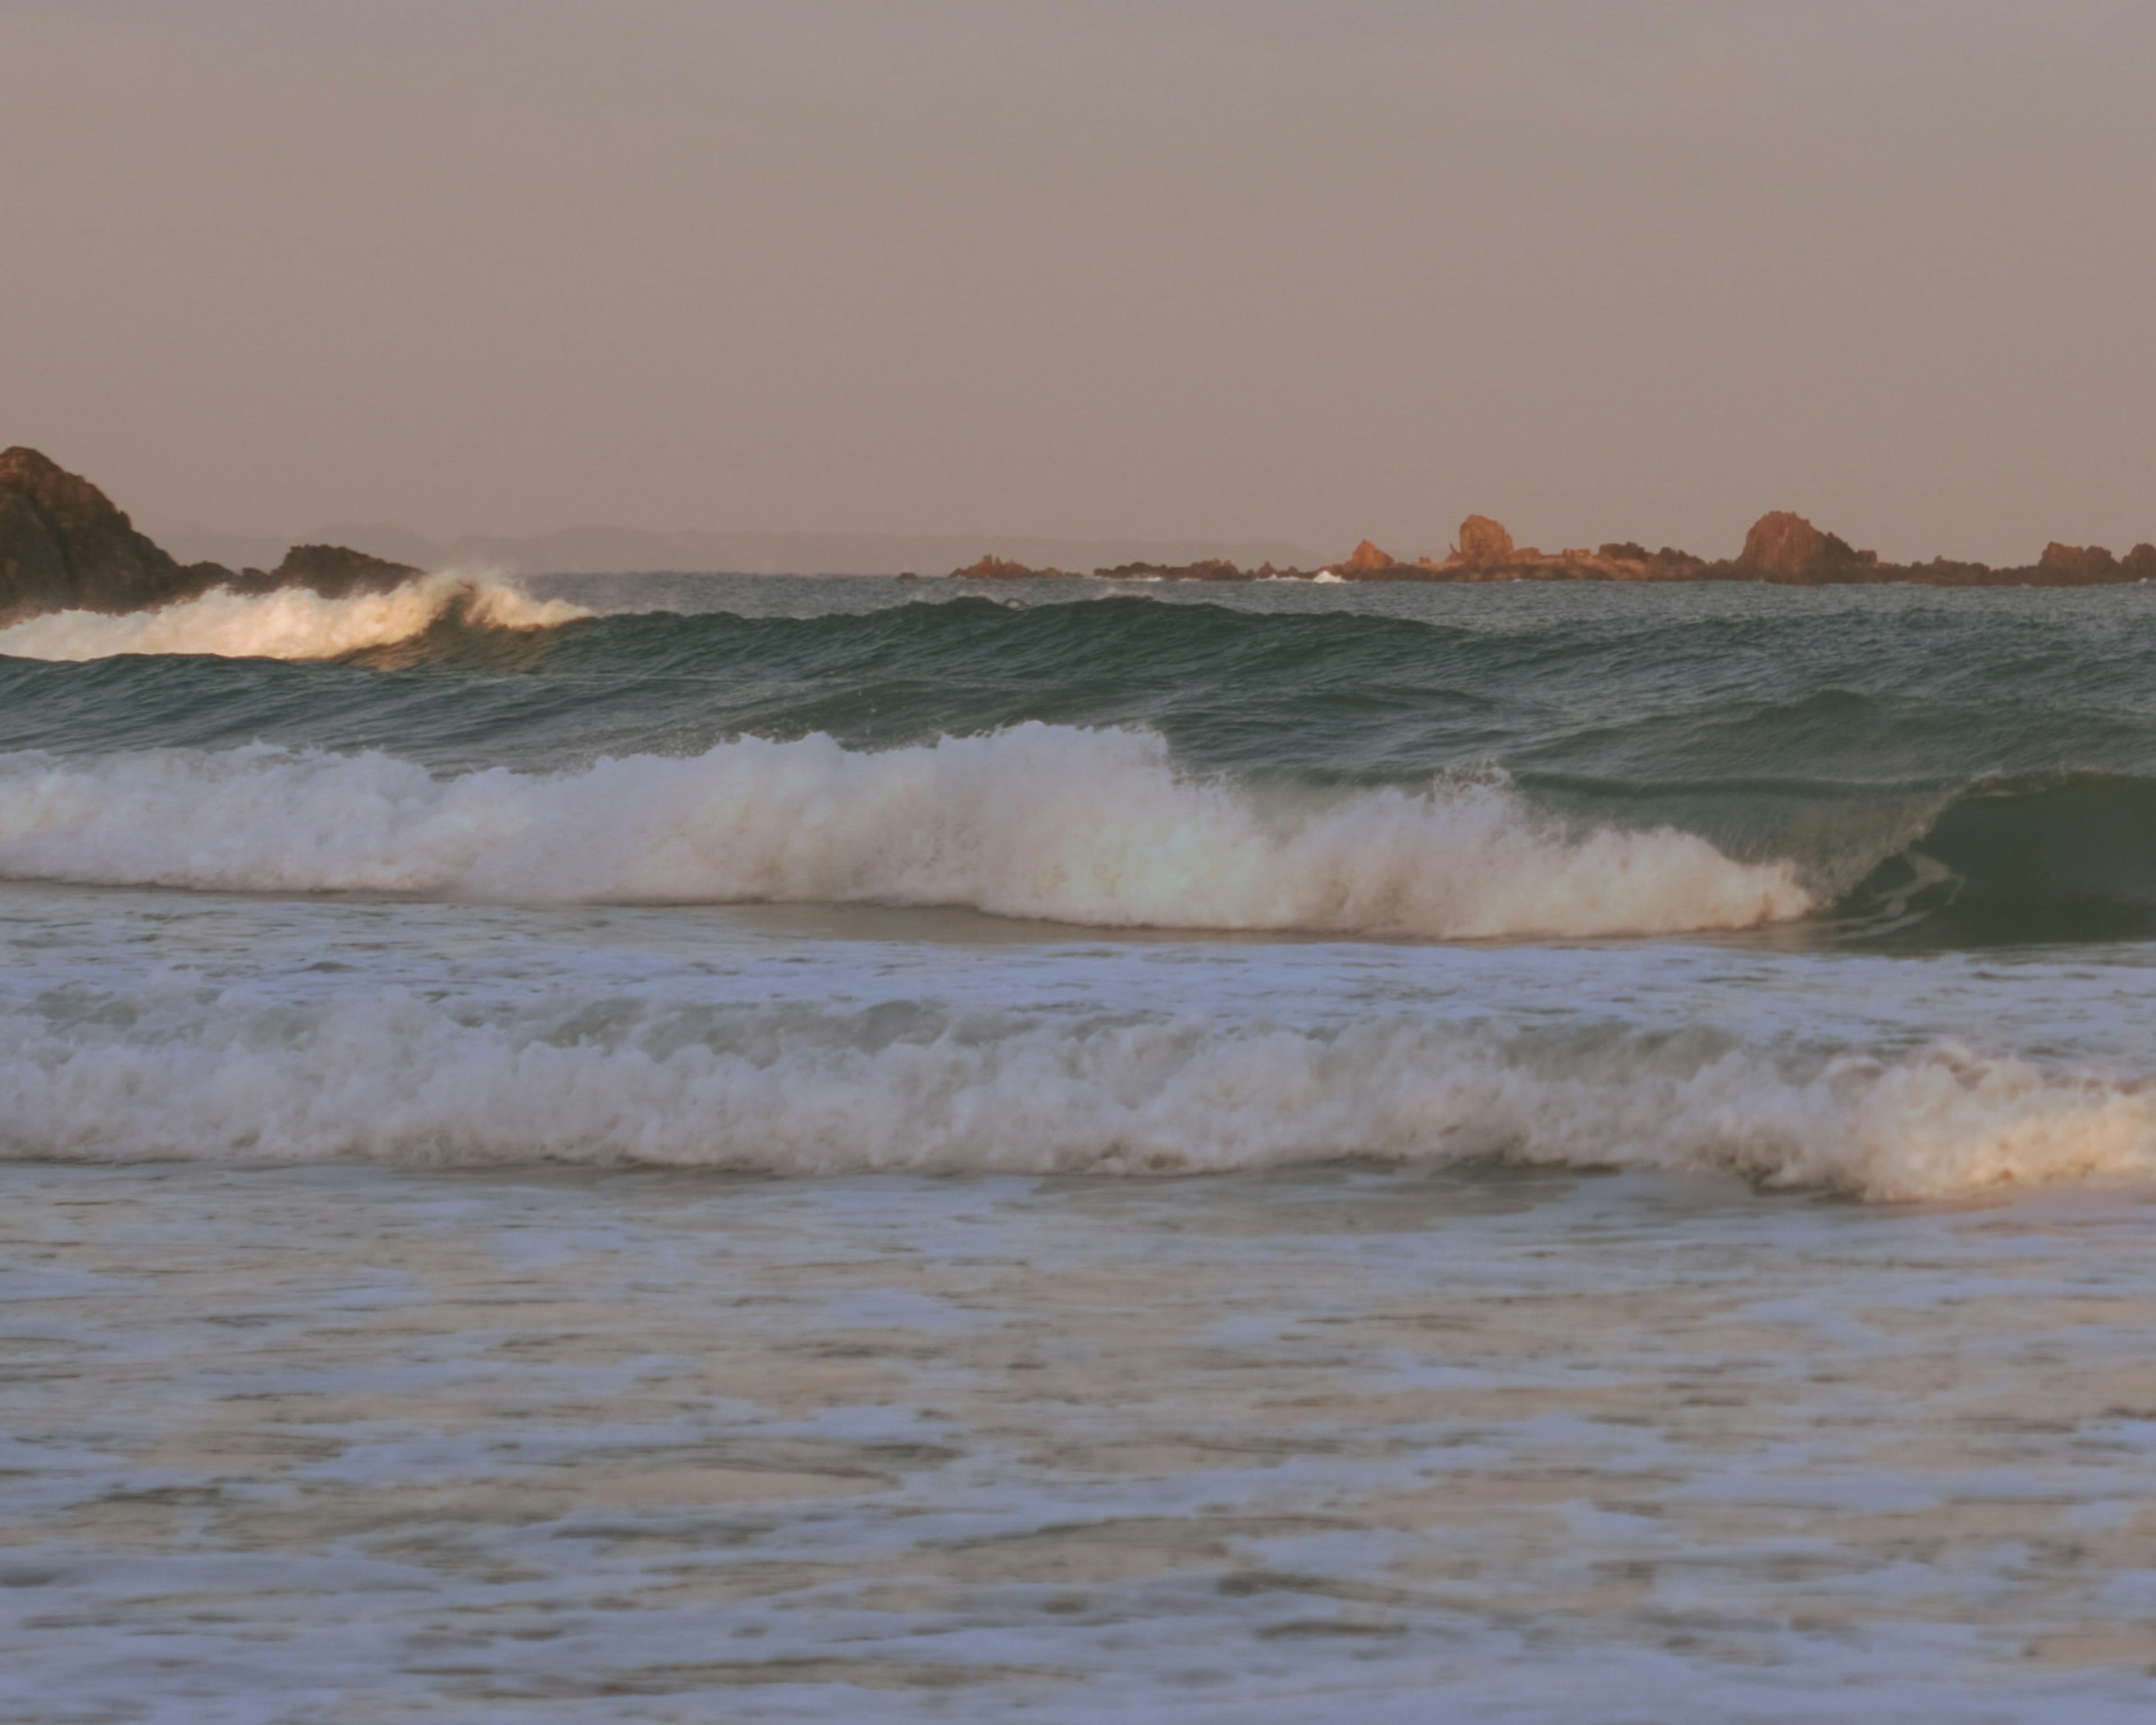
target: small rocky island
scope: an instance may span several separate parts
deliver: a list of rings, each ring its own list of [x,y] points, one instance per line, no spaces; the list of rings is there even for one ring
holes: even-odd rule
[[[331,598],[388,591],[424,572],[334,545],[295,545],[274,570],[232,570],[210,562],[182,565],[142,533],[93,483],[64,470],[36,450],[19,446],[0,452],[0,627],[53,611],[77,610],[116,614],[156,608],[221,588],[247,594],[300,588]]]
[[[1344,560],[1317,569],[1242,567],[1217,558],[1178,565],[1134,562],[1090,572],[1097,578],[1210,582],[1260,581],[1486,583],[1521,581],[1681,582],[1743,581],[1812,586],[1901,583],[1936,586],[2094,586],[2156,579],[2156,546],[2139,543],[2122,557],[2102,547],[2051,544],[2033,564],[1999,567],[1939,558],[1921,564],[1891,564],[1791,513],[1776,511],[1757,521],[1736,557],[1712,562],[1671,547],[1652,551],[1629,542],[1550,552],[1516,544],[1504,526],[1484,516],[1469,516],[1445,557],[1401,560],[1366,539]],[[275,569],[230,569],[210,562],[182,565],[142,533],[95,485],[29,448],[0,450],[0,628],[63,609],[116,614],[160,607],[220,589],[249,595],[296,588],[331,598],[388,591],[425,572],[336,545],[294,545]],[[987,581],[1062,577],[1078,572],[1034,567],[988,554],[952,578]]]
[[[1921,564],[1890,564],[1788,511],[1774,511],[1753,524],[1738,557],[1713,562],[1670,547],[1651,551],[1630,542],[1552,552],[1516,545],[1504,526],[1484,516],[1468,516],[1447,557],[1403,561],[1366,539],[1344,560],[1317,570],[1278,569],[1269,564],[1248,571],[1217,559],[1178,566],[1133,563],[1091,572],[1097,578],[1221,582],[1266,580],[1476,583],[1525,581],[1671,582],[1742,581],[1810,586],[1904,583],[1938,586],[2091,586],[2156,579],[2156,545],[2138,544],[2122,558],[2106,548],[2051,543],[2034,564],[1999,567],[1939,558]],[[992,556],[952,572],[954,578],[989,580],[1062,576],[1070,572],[1031,568]]]

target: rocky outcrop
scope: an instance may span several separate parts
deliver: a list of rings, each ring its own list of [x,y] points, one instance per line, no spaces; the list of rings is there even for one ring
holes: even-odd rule
[[[1486,567],[1509,564],[1515,557],[1515,544],[1508,531],[1496,520],[1480,515],[1469,515],[1460,526],[1455,557],[1462,567]]]
[[[195,598],[219,587],[254,593],[300,586],[335,598],[357,592],[385,591],[424,572],[334,547],[294,547],[275,572],[234,572],[213,563],[181,564],[133,526],[131,519],[89,480],[67,471],[34,449],[18,446],[0,453],[0,626],[50,611],[73,609],[121,614]]]
[[[2087,584],[2121,579],[2119,560],[2107,548],[2100,547],[2072,547],[2054,541],[2047,545],[2036,566],[2038,575],[2049,583],[2062,584]]]
[[[1366,578],[1400,567],[1399,561],[1365,537],[1345,562],[1338,567],[1338,572],[1345,576]]]
[[[1275,572],[1270,562],[1254,572],[1247,572],[1227,559],[1199,559],[1186,564],[1174,565],[1139,561],[1093,570],[1094,576],[1107,579],[1229,581],[1270,578]]]
[[[1033,578],[1065,578],[1068,572],[1053,568],[1036,568],[989,554],[985,554],[973,564],[952,572],[952,578],[998,580]]]
[[[1517,543],[1501,522],[1476,514],[1461,522],[1456,545],[1445,557],[1404,562],[1365,538],[1343,562],[1315,572],[1266,565],[1248,572],[1226,560],[1206,559],[1184,565],[1129,564],[1094,572],[1099,576],[1214,582],[1281,579],[1424,582],[1746,580],[1805,585],[1898,583],[1938,586],[2082,586],[2156,580],[2156,545],[2138,543],[2122,558],[2103,547],[2051,543],[2034,565],[2000,568],[1940,558],[1918,565],[1891,565],[1792,512],[1774,511],[1753,524],[1737,558],[1713,562],[1668,547],[1651,552],[1634,541],[1548,554]],[[27,447],[0,450],[0,627],[51,610],[77,609],[115,613],[157,607],[222,588],[251,594],[296,587],[333,598],[388,591],[424,572],[335,545],[295,545],[275,569],[234,571],[208,562],[182,565],[143,534],[96,486]],[[952,575],[962,579],[1067,578],[1068,571],[1029,567],[990,554]]]
[[[1696,578],[1707,567],[1702,560],[1670,548],[1655,553],[1634,542],[1607,542],[1596,550],[1570,547],[1553,554],[1517,543],[1503,525],[1489,517],[1475,514],[1461,522],[1455,547],[1444,560],[1423,558],[1394,578],[1470,583],[1521,581],[1664,581]]]
[[[1632,541],[1549,553],[1514,544],[1506,529],[1488,517],[1471,516],[1462,525],[1458,545],[1444,558],[1403,562],[1366,538],[1342,562],[1313,571],[1266,566],[1248,572],[1223,560],[1208,560],[1179,567],[1137,562],[1093,572],[1102,578],[1209,581],[1305,580],[1483,583],[1522,581],[1676,582],[1738,581],[1806,586],[1899,583],[1932,586],[2085,586],[2156,579],[2156,545],[2139,544],[2122,558],[2102,548],[2051,545],[2036,564],[2002,567],[1940,558],[1922,564],[1892,565],[1790,512],[1775,511],[1754,524],[1738,557],[1712,562],[1669,546],[1652,552]],[[988,557],[954,573],[959,578],[995,579],[1063,575]]]
[[[62,469],[36,450],[16,446],[0,453],[0,621],[68,608],[117,612],[141,608],[205,591],[230,572],[213,565],[182,566],[144,535],[93,484]]]
[[[305,544],[291,547],[275,569],[266,573],[249,570],[231,585],[244,590],[271,590],[291,587],[305,588],[329,598],[386,592],[421,573],[417,569],[342,547],[321,544]]]
[[[1804,518],[1789,511],[1775,511],[1760,518],[1751,528],[1734,567],[1743,578],[1785,582],[1813,582],[1833,578],[1857,566],[1877,562],[1875,554],[1860,553],[1837,536],[1822,531]]]

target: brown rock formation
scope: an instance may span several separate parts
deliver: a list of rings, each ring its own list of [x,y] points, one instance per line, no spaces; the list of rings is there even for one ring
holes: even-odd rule
[[[1399,567],[1397,559],[1365,537],[1339,567],[1342,574],[1366,577],[1379,571],[1389,570]]]
[[[2123,578],[2119,561],[2107,548],[2098,547],[2071,547],[2054,541],[2047,545],[2035,567],[2040,580],[2052,584],[2092,584]]]
[[[264,575],[250,570],[229,584],[240,590],[270,590],[289,587],[303,587],[329,598],[389,591],[422,572],[343,547],[306,543],[290,547],[275,570]]]
[[[1813,582],[1846,578],[1844,572],[1876,562],[1876,555],[1859,552],[1835,535],[1821,531],[1802,516],[1778,510],[1762,517],[1751,529],[1733,567],[1748,578],[1794,582]]]
[[[1457,545],[1445,559],[1420,558],[1415,564],[1366,578],[1407,579],[1481,583],[1522,580],[1561,581],[1665,581],[1700,578],[1708,566],[1700,558],[1669,548],[1653,553],[1635,542],[1610,542],[1594,550],[1573,547],[1554,553],[1515,543],[1507,529],[1490,517],[1471,515],[1461,524]]]
[[[984,554],[975,564],[951,572],[954,579],[1008,579],[1065,578],[1067,572],[1052,568],[1034,568],[990,554]]]
[[[1460,525],[1455,561],[1469,567],[1485,567],[1510,563],[1515,559],[1516,549],[1510,531],[1493,519],[1478,515],[1470,515]]]
[[[1366,538],[1348,557],[1318,572],[1264,567],[1248,572],[1223,560],[1204,560],[1186,565],[1133,563],[1094,571],[1098,577],[1222,582],[1270,579],[1311,579],[1320,573],[1353,581],[1481,583],[1521,581],[1675,582],[1744,581],[1799,585],[1907,583],[1929,586],[2078,586],[2156,579],[2156,545],[2141,544],[2122,559],[2099,547],[2051,547],[2036,565],[1999,568],[1941,558],[1923,564],[1891,565],[1792,513],[1777,511],[1754,524],[1738,558],[1712,562],[1672,547],[1652,551],[1633,541],[1550,553],[1514,544],[1506,529],[1488,517],[1471,516],[1462,525],[1460,546],[1441,561],[1425,557],[1404,564]],[[1009,578],[1060,575],[1060,570],[1037,570],[990,556],[954,574],[962,578]]]
[[[160,606],[223,587],[249,593],[300,585],[335,598],[350,593],[386,590],[424,572],[334,547],[295,547],[273,573],[250,571],[241,576],[213,562],[182,566],[146,536],[91,482],[62,469],[36,450],[18,446],[0,453],[0,625],[57,609],[119,613]]]
[[[293,546],[275,570],[234,572],[211,562],[182,566],[138,531],[97,487],[28,448],[0,451],[0,626],[56,608],[120,612],[162,605],[220,588],[256,593],[297,586],[331,597],[386,591],[423,572],[338,547]],[[1514,542],[1505,527],[1488,516],[1470,516],[1460,526],[1458,546],[1446,558],[1404,563],[1367,539],[1332,571],[1349,580],[1471,582],[1753,580],[1797,584],[1907,583],[1933,586],[2079,586],[2156,580],[2156,545],[2139,543],[2121,558],[2102,547],[2051,544],[2035,565],[2002,568],[1938,558],[1926,564],[1890,565],[1789,511],[1774,511],[1753,525],[1737,559],[1713,563],[1670,547],[1651,552],[1635,542],[1614,542],[1549,555]],[[1132,564],[1094,572],[1101,576],[1212,582],[1309,578],[1319,572],[1264,567],[1248,572],[1224,560],[1207,559],[1184,565]],[[1066,577],[1065,570],[1032,567],[990,554],[952,574],[958,579],[994,580]]]

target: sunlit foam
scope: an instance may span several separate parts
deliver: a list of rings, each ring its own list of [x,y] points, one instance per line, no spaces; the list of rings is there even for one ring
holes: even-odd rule
[[[345,756],[271,748],[162,752],[77,762],[28,754],[0,758],[0,876],[267,891],[372,891],[499,901],[721,902],[789,901],[951,906],[1082,924],[1466,937],[1623,935],[1741,928],[1801,916],[1814,903],[1789,864],[1736,862],[1697,836],[1674,830],[1562,829],[1537,819],[1502,780],[1269,800],[1243,786],[1178,773],[1158,735],[1030,725],[876,753],[847,750],[829,737],[730,741],[695,757],[631,757],[555,776],[491,769],[438,779],[418,765],[378,753]]]
[[[112,615],[85,611],[54,612],[0,630],[0,655],[46,660],[86,660],[125,655],[189,655],[316,660],[409,640],[453,617],[475,627],[517,630],[544,629],[593,614],[565,601],[534,599],[510,582],[494,577],[442,573],[416,579],[385,593],[330,598],[296,587],[263,594],[239,594],[221,588],[193,599],[154,609]]]
[[[678,1015],[650,1003],[618,1003],[603,1033],[575,1001],[490,1022],[396,990],[300,1007],[172,988],[53,1021],[27,1013],[0,1015],[0,1154],[90,1160],[316,1161],[335,1158],[463,1165],[539,1161],[727,1168],[798,1177],[870,1172],[1178,1174],[1235,1172],[1346,1157],[1432,1166],[1491,1157],[1543,1164],[1735,1174],[1766,1186],[1828,1188],[1881,1201],[1949,1198],[2003,1186],[2156,1178],[2156,1098],[2140,1086],[1941,1046],[1892,1060],[1791,1057],[1743,1045],[1620,1031],[1543,1040],[1399,1017],[1366,1019],[1329,1033],[1206,1020],[963,1022],[923,1008],[892,1031],[889,1014]]]

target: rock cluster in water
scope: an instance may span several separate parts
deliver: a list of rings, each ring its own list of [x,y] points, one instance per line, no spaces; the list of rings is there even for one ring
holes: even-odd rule
[[[1661,582],[1738,580],[1810,586],[1905,583],[1940,586],[2087,586],[2156,579],[2156,546],[2141,543],[2121,557],[2103,547],[2051,543],[2034,564],[1999,567],[1939,558],[1921,564],[1889,564],[1791,512],[1773,511],[1753,524],[1737,557],[1713,562],[1670,547],[1654,551],[1629,542],[1548,553],[1516,543],[1504,526],[1486,516],[1469,516],[1445,557],[1402,560],[1366,538],[1342,562],[1318,569],[1277,568],[1269,563],[1249,571],[1218,558],[1178,565],[1134,562],[1091,572],[1107,578],[1226,582],[1250,580],[1480,582],[1553,580]],[[299,588],[330,598],[388,591],[424,572],[335,545],[295,545],[274,570],[233,570],[209,562],[182,565],[137,530],[96,486],[28,447],[0,451],[0,627],[46,612],[74,609],[117,614],[163,605],[222,588],[246,594]],[[990,554],[952,573],[956,579],[998,580],[1065,576],[1065,570],[1032,567]]]
[[[331,598],[389,590],[424,572],[333,545],[295,545],[275,570],[232,570],[210,562],[182,565],[142,533],[93,483],[65,470],[35,449],[16,446],[0,453],[0,627],[48,612],[75,609],[115,614],[154,608],[222,588],[253,594],[297,587]]]
[[[1134,563],[1092,572],[1101,578],[1210,581],[1306,580],[1476,583],[1528,580],[1656,582],[1743,581],[1810,586],[1904,583],[1938,586],[2086,586],[2156,579],[2156,545],[2139,544],[2121,558],[2103,547],[2051,544],[2034,565],[1999,567],[1938,558],[1922,564],[1889,564],[1792,512],[1777,511],[1756,521],[1735,558],[1711,561],[1670,547],[1652,551],[1631,542],[1550,552],[1517,545],[1504,526],[1486,516],[1471,516],[1461,524],[1456,544],[1444,558],[1399,559],[1365,538],[1346,559],[1317,570],[1278,569],[1269,564],[1249,572],[1218,559],[1178,566]],[[952,575],[957,578],[997,579],[1061,575],[988,556]]]

